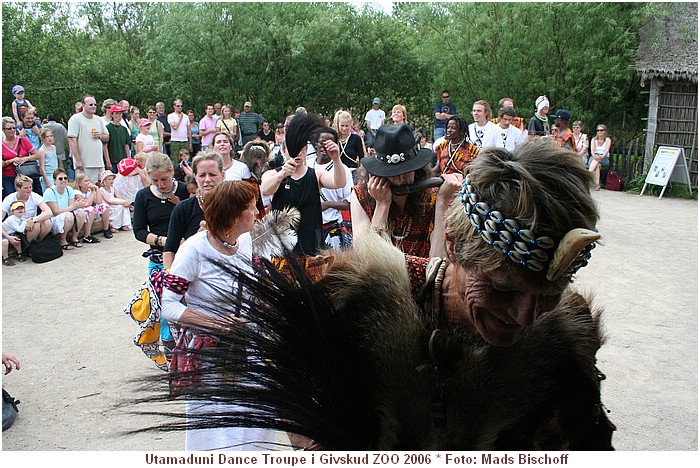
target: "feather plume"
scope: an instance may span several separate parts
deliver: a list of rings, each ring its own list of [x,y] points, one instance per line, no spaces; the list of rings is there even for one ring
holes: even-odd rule
[[[323,129],[326,128],[325,123],[319,116],[312,114],[303,115],[298,113],[291,121],[286,132],[285,141],[288,153],[292,159],[297,157],[303,148],[310,142],[314,144]]]
[[[272,211],[265,215],[260,221],[256,223],[251,233],[254,254],[261,257],[268,258],[272,256],[283,256],[287,250],[293,249],[297,242],[297,230],[300,218],[300,214],[299,210],[293,207],[286,207],[278,211]]]
[[[491,347],[460,326],[443,326],[433,343],[431,321],[411,297],[402,253],[371,230],[368,238],[357,237],[357,250],[337,252],[334,263],[319,282],[314,283],[291,254],[286,256],[290,273],[287,277],[264,258],[251,274],[214,261],[223,276],[234,278],[246,293],[239,295],[222,290],[211,301],[222,301],[221,319],[228,321],[223,329],[200,331],[219,338],[219,345],[199,351],[200,358],[208,363],[202,370],[182,374],[207,383],[192,386],[176,397],[167,394],[168,376],[157,376],[161,387],[142,383],[139,409],[175,398],[235,404],[237,409],[195,416],[153,410],[136,412],[170,417],[163,425],[135,431],[199,429],[221,427],[254,427],[276,429],[304,436],[328,450],[531,450],[544,447],[541,429],[556,411],[566,441],[554,441],[553,448],[608,450],[613,427],[600,410],[600,395],[595,373],[595,354],[601,340],[598,317],[589,310],[588,301],[576,294],[566,292],[559,307],[540,317],[519,343],[509,348]],[[250,322],[244,325],[229,315],[233,306]],[[436,413],[442,413],[443,426],[436,422]]]

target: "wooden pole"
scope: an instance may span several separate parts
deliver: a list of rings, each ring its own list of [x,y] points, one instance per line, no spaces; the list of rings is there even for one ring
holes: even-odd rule
[[[644,160],[644,171],[652,165],[654,154],[654,149],[658,119],[658,110],[660,89],[663,85],[662,81],[657,78],[652,78],[650,81],[650,85],[649,107],[647,123],[647,130]]]

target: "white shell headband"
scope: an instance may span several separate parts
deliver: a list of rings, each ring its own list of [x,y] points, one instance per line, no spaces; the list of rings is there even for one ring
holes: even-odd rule
[[[514,261],[534,271],[541,271],[548,267],[546,279],[553,281],[564,275],[570,278],[577,270],[587,265],[599,234],[590,230],[579,228],[571,230],[557,244],[550,236],[538,236],[532,227],[520,228],[524,223],[514,218],[508,218],[499,211],[491,209],[487,203],[482,201],[468,174],[463,180],[460,196],[465,212],[469,216],[470,222],[484,241]]]

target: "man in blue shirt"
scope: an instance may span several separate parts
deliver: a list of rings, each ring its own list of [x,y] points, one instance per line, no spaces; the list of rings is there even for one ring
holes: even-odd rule
[[[435,117],[433,137],[435,142],[439,138],[445,136],[445,125],[448,119],[457,115],[457,110],[455,105],[450,102],[450,94],[448,90],[443,90],[441,102],[436,103],[434,110]]]

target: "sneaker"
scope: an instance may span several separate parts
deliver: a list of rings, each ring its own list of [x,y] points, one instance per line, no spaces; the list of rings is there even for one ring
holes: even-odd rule
[[[111,230],[108,229],[103,231],[103,234],[105,238],[109,239],[113,238],[113,232],[112,234]]]
[[[84,237],[83,242],[86,243],[91,244],[100,243],[100,240],[91,234],[90,236]]]

